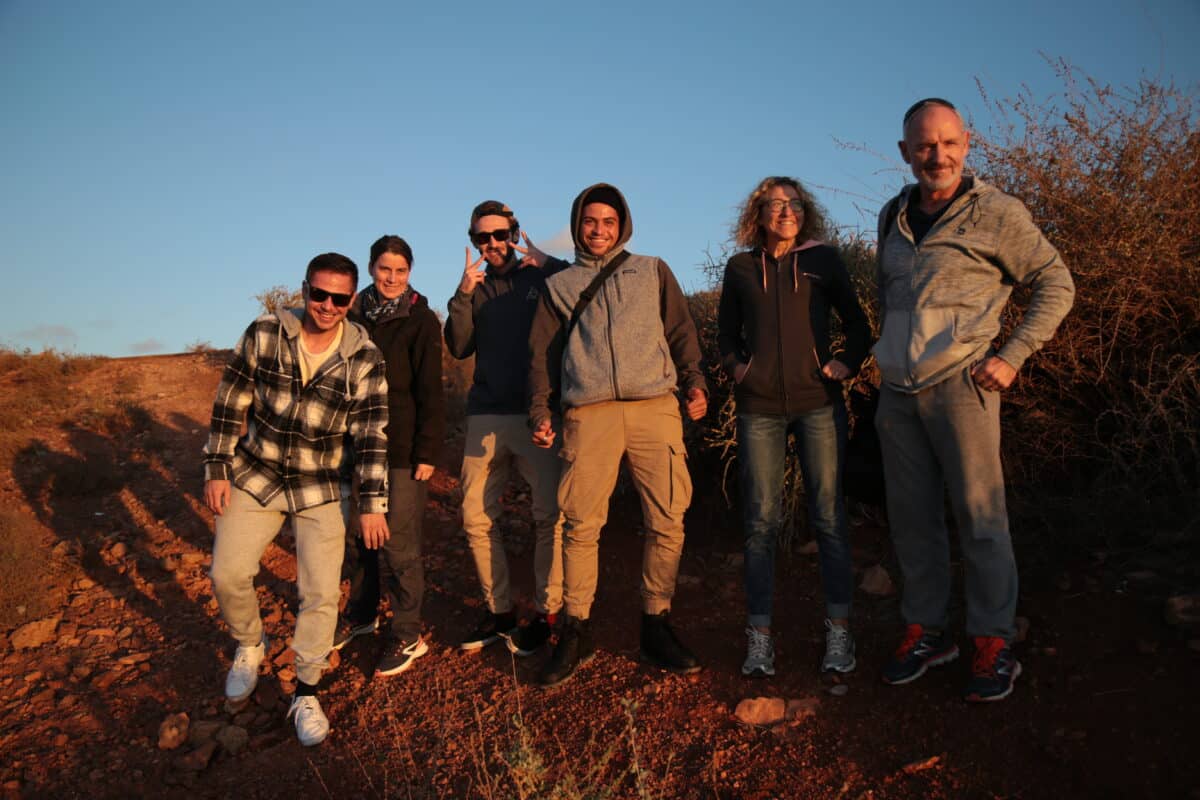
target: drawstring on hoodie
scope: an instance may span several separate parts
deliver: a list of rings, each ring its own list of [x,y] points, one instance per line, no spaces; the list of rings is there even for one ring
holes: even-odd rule
[[[810,239],[790,251],[792,258],[791,268],[793,288],[793,293],[797,293],[799,284],[798,279],[800,273],[798,269],[798,255],[800,251],[806,249],[823,244],[823,242]],[[764,294],[767,292],[767,267],[765,255],[765,248],[760,250],[760,259],[762,283],[762,287]]]

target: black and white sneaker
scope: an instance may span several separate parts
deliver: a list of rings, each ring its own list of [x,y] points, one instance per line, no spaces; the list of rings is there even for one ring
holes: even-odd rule
[[[501,636],[510,636],[515,632],[517,625],[515,614],[511,611],[502,614],[486,613],[477,626],[462,641],[459,646],[461,650],[469,652],[479,650],[500,640]]]
[[[416,659],[426,654],[430,648],[423,638],[419,637],[412,641],[398,640],[390,642],[385,646],[383,655],[377,666],[376,674],[382,676],[391,676],[400,674],[410,668]]]
[[[354,638],[361,635],[373,634],[379,627],[378,617],[374,617],[368,622],[362,623],[339,617],[333,643],[333,650],[340,650]]]
[[[510,634],[503,637],[510,652],[521,657],[526,657],[534,654],[550,640],[553,632],[553,621],[545,614],[538,614],[528,625],[518,628]]]

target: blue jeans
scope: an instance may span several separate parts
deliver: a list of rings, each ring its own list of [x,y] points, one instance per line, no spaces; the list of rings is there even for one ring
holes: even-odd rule
[[[782,523],[782,498],[788,433],[796,436],[810,524],[819,547],[819,564],[828,618],[849,618],[853,591],[853,575],[842,481],[847,427],[845,407],[831,405],[791,417],[761,414],[741,414],[737,417],[740,482],[743,509],[745,582],[749,625],[767,627],[771,625],[776,546]]]

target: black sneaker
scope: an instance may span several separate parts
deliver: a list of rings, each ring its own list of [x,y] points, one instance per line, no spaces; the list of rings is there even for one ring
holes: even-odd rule
[[[379,623],[378,617],[374,617],[368,622],[356,622],[343,617],[339,617],[334,637],[333,650],[340,650],[354,638],[361,635],[367,635],[373,633],[378,629]]]
[[[539,614],[526,626],[518,628],[510,634],[503,637],[510,652],[521,657],[526,657],[532,655],[548,642],[552,634],[553,621],[545,614]]]
[[[510,611],[502,614],[486,613],[474,630],[467,635],[460,644],[460,649],[467,652],[479,650],[500,640],[502,635],[510,635],[517,627],[515,614]]]
[[[376,673],[381,676],[391,676],[399,674],[411,667],[414,661],[428,652],[428,646],[423,638],[418,637],[413,641],[401,640],[390,641],[386,644],[383,655],[377,666]]]
[[[664,611],[658,614],[642,614],[642,620],[639,657],[643,661],[675,673],[688,674],[698,672],[701,668],[697,659],[678,639],[669,624],[669,611]]]
[[[558,685],[569,679],[575,672],[579,666],[591,660],[595,654],[588,620],[565,616],[560,634],[551,656],[539,673],[539,682],[544,688]]]

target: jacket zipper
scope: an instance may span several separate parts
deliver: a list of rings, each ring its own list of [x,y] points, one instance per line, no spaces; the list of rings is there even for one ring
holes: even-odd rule
[[[776,336],[779,356],[779,383],[783,400],[784,415],[790,414],[790,406],[786,386],[786,371],[784,365],[784,352],[782,330],[782,295],[780,279],[780,272],[781,262],[777,261],[776,266],[775,286],[777,319],[776,328],[781,334]]]
[[[613,323],[612,319],[610,298],[608,298],[608,285],[609,281],[605,281],[601,288],[604,295],[607,325],[608,343],[610,352],[611,368],[611,380],[614,399],[619,400],[621,399],[619,392],[617,378],[617,365],[613,340]]]

